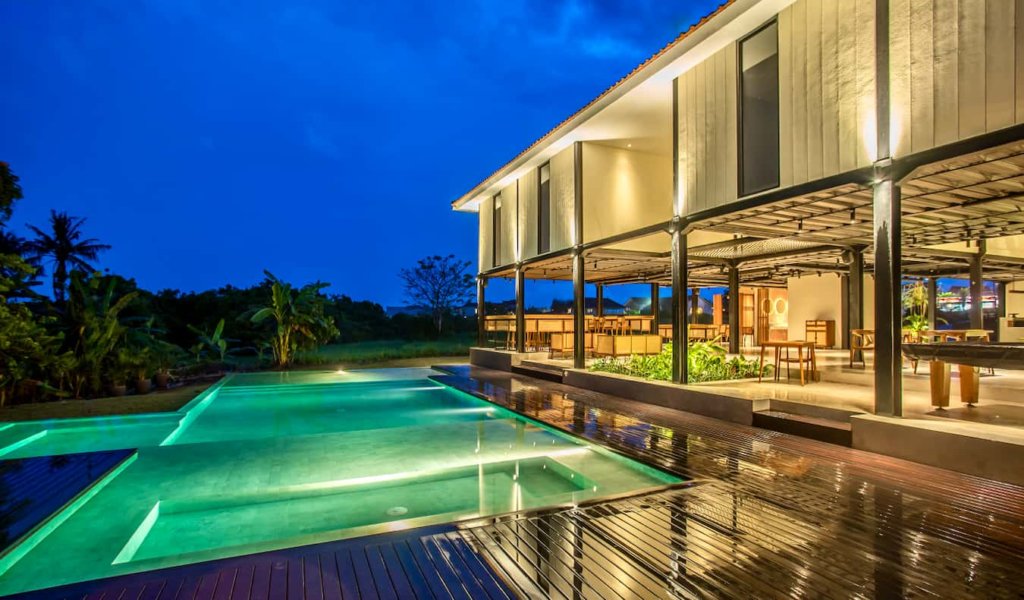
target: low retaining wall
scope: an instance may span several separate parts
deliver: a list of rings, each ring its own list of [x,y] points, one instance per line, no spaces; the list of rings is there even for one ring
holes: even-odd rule
[[[769,409],[769,399],[754,399],[716,393],[713,388],[704,389],[694,386],[684,386],[665,382],[645,380],[613,374],[571,369],[566,371],[564,383],[568,385],[621,397],[628,399],[747,425],[753,424],[753,411]]]
[[[470,364],[476,366],[497,370],[510,371],[512,366],[520,365],[521,361],[547,357],[547,352],[531,352],[519,353],[491,348],[477,347],[470,348]]]
[[[895,418],[864,414],[851,417],[853,448],[873,452],[968,474],[1016,484],[1024,486],[1024,436],[1000,432],[999,427],[949,420]]]

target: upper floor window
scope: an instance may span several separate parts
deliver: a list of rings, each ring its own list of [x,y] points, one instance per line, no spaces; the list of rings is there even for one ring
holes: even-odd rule
[[[498,266],[502,264],[501,259],[502,235],[502,217],[501,212],[502,204],[500,194],[494,196],[493,200],[492,227],[492,246],[493,266]]]
[[[542,254],[550,251],[550,164],[544,164],[539,169],[538,207],[537,214],[538,254]]]
[[[740,166],[740,195],[747,195],[779,186],[779,70],[777,24],[772,21],[740,42]]]

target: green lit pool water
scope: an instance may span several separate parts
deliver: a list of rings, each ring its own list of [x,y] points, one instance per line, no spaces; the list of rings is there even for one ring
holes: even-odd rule
[[[233,375],[179,411],[142,417],[101,418],[15,424],[0,430],[0,459],[136,447],[139,452],[0,558],[0,595],[109,576],[417,526],[461,520],[568,503],[676,483],[678,479],[515,415],[509,411],[433,382],[425,369],[393,369],[331,373]]]

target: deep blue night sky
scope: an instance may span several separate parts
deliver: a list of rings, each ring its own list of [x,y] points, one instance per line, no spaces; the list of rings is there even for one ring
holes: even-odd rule
[[[586,3],[573,0],[402,2],[124,0],[0,0],[2,87],[0,94],[0,156],[20,177],[26,197],[16,207],[12,226],[23,234],[26,223],[44,226],[50,207],[88,218],[86,233],[112,245],[99,266],[136,278],[144,288],[195,290],[259,282],[263,267],[297,283],[319,279],[332,282],[334,291],[393,305],[403,300],[397,271],[425,255],[451,252],[475,262],[476,216],[451,212],[450,202],[713,8],[715,1],[663,2],[656,0]]]

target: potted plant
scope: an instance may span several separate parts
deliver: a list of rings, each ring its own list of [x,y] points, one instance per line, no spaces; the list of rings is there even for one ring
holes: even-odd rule
[[[151,383],[150,374],[152,373],[154,360],[151,354],[151,348],[144,348],[131,357],[131,363],[135,377],[134,386],[137,394],[148,394],[151,390]]]
[[[181,359],[184,352],[177,346],[168,342],[157,340],[151,350],[151,355],[155,369],[155,373],[153,379],[158,389],[167,389],[171,377],[170,369],[177,365]]]
[[[126,395],[127,389],[126,382],[133,368],[128,353],[122,349],[111,356],[106,362],[105,369],[105,377],[108,381],[107,388],[109,395],[118,397]]]
[[[922,338],[921,333],[932,328],[928,317],[929,299],[927,290],[922,282],[917,282],[904,288],[902,302],[907,314],[903,322],[904,333],[918,343]],[[936,323],[947,323],[944,319],[936,318]]]

